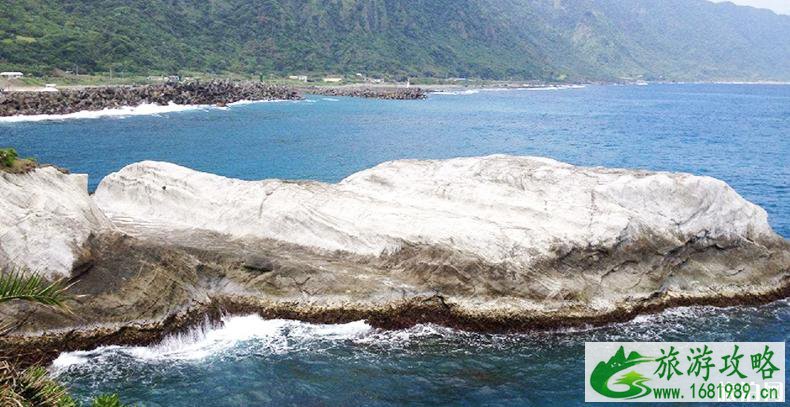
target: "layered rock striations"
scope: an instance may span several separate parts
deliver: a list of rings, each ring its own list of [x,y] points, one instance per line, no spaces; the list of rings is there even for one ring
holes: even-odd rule
[[[481,306],[510,311],[519,303],[541,310],[577,308],[593,314],[623,306],[631,299],[643,299],[660,294],[686,296],[723,295],[771,290],[786,279],[789,261],[786,242],[771,231],[765,211],[745,200],[721,180],[694,175],[578,167],[543,158],[495,156],[434,161],[393,161],[353,175],[338,183],[233,180],[164,163],[146,162],[132,165],[107,177],[96,191],[95,202],[121,227],[142,237],[176,230],[185,235],[194,230],[215,232],[229,239],[255,239],[282,242],[330,257],[344,253],[362,258],[357,263],[386,262],[394,279],[414,292],[434,291],[471,310]],[[368,301],[363,297],[348,301]]]
[[[0,171],[0,268],[20,268],[54,279],[70,276],[74,268],[79,266],[79,260],[84,256],[86,244],[91,236],[114,231],[114,226],[88,195],[87,176],[79,174],[67,174],[53,167],[41,167],[20,175]]]
[[[688,175],[576,167],[549,159],[493,156],[436,161],[393,161],[353,175],[336,184],[274,180],[244,181],[203,173],[168,163],[150,162],[136,163],[106,177],[96,190],[95,201],[110,216],[121,221],[153,225],[160,229],[205,229],[237,237],[248,236],[279,240],[308,247],[376,256],[395,253],[408,244],[441,246],[473,255],[490,264],[506,263],[526,268],[538,260],[554,256],[559,251],[582,248],[607,248],[648,238],[679,246],[692,239],[747,241],[775,238],[764,210],[743,199],[725,183],[712,178]]]
[[[755,303],[786,297],[790,286],[790,244],[771,230],[764,210],[747,201],[721,180],[687,174],[579,167],[536,157],[491,156],[427,161],[405,160],[389,162],[353,175],[336,184],[279,180],[243,181],[195,171],[172,164],[146,161],[128,166],[102,180],[91,202],[83,188],[72,199],[81,210],[44,210],[38,227],[17,226],[13,253],[24,253],[31,263],[39,259],[32,249],[23,251],[24,242],[38,242],[53,225],[79,224],[83,231],[68,243],[81,248],[80,270],[75,287],[74,316],[58,316],[43,310],[27,320],[20,332],[87,325],[95,327],[65,336],[51,335],[32,340],[37,349],[81,348],[114,343],[148,343],[163,333],[215,312],[257,312],[265,316],[331,322],[365,319],[379,327],[400,327],[419,322],[432,322],[475,330],[517,330],[620,320],[675,305]],[[53,196],[74,183],[39,169],[27,179],[14,181],[26,187],[49,188]],[[31,213],[16,208],[2,221],[22,225]],[[20,196],[0,197],[3,207],[28,208]],[[52,256],[50,262],[63,270],[73,258]],[[32,348],[24,341],[5,348],[15,351]]]

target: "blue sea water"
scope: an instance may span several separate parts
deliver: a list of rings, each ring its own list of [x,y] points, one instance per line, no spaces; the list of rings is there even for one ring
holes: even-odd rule
[[[196,169],[243,179],[284,178],[312,179],[333,182],[384,161],[402,158],[443,158],[503,153],[546,156],[574,164],[687,172],[719,178],[731,184],[741,195],[765,208],[775,229],[784,236],[790,235],[790,85],[655,85],[645,86],[589,86],[585,88],[542,91],[504,91],[457,95],[435,95],[424,101],[394,101],[315,97],[303,102],[264,103],[235,106],[228,109],[207,109],[150,116],[18,123],[0,123],[0,145],[16,146],[20,153],[79,172],[90,173],[90,189],[94,189],[103,176],[133,162],[148,159],[170,161]]]
[[[393,101],[314,97],[298,102],[260,103],[155,115],[72,120],[0,123],[0,146],[14,146],[24,155],[90,175],[90,189],[94,189],[103,176],[127,164],[145,159],[166,160],[208,172],[245,179],[292,178],[337,181],[352,173],[387,160],[402,158],[440,158],[500,153],[546,156],[575,164],[689,172],[723,179],[749,200],[765,208],[774,229],[787,238],[790,231],[790,85],[654,84],[647,86],[588,86],[581,89],[497,91],[432,96],[426,101]],[[317,326],[288,321],[247,320],[242,329],[234,318],[223,328],[201,332],[152,348],[110,348],[84,354],[65,355],[56,367],[57,374],[80,397],[111,391],[144,405],[537,405],[581,405],[583,400],[583,343],[590,340],[787,341],[790,309],[785,301],[757,308],[685,308],[606,327],[587,330],[498,336],[459,332],[432,326],[419,326],[406,331],[380,332],[358,323],[347,326]]]
[[[717,309],[709,307],[680,308],[601,328],[508,335],[477,334],[428,325],[397,331],[379,331],[359,322],[342,325],[312,325],[294,321],[262,320],[256,316],[229,318],[223,328],[172,339],[161,345],[149,348],[116,347],[68,354],[56,360],[53,370],[78,396],[88,397],[103,392],[119,392],[125,400],[147,406],[547,406],[575,406],[584,404],[584,342],[605,341],[787,341],[790,303],[784,301],[761,307]]]

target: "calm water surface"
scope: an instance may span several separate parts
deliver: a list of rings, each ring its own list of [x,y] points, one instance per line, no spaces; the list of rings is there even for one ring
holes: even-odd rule
[[[652,85],[648,86],[601,86],[551,91],[507,91],[433,96],[426,101],[390,101],[313,97],[301,102],[263,103],[145,116],[56,121],[0,123],[0,145],[13,145],[23,154],[91,175],[90,189],[94,189],[103,176],[133,162],[147,159],[166,160],[213,173],[246,179],[303,178],[334,182],[383,161],[401,158],[441,158],[499,153],[546,156],[575,164],[689,172],[724,179],[746,198],[766,209],[775,231],[790,237],[790,86],[752,85]],[[80,397],[114,390],[143,405],[401,405],[577,405],[583,402],[583,342],[591,340],[730,340],[787,341],[790,318],[787,301],[763,307],[733,309],[687,308],[638,319],[630,323],[582,331],[502,336],[478,335],[425,326],[397,332],[378,332],[361,323],[337,326],[317,326],[287,321],[263,321],[253,317],[231,319],[225,328],[196,333],[153,348],[111,348],[85,354],[66,354],[54,368]]]

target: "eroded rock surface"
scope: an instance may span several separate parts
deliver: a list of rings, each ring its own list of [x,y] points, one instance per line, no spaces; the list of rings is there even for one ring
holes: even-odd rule
[[[686,174],[578,167],[543,158],[494,156],[426,161],[406,160],[389,162],[355,174],[336,184],[281,180],[243,181],[213,175],[162,162],[140,162],[104,178],[91,202],[83,188],[72,190],[74,182],[47,172],[14,181],[23,188],[48,186],[47,200],[69,189],[74,209],[12,211],[3,221],[25,226],[30,213],[42,214],[41,228],[85,219],[74,242],[90,265],[76,275],[71,315],[19,305],[0,311],[0,320],[16,319],[18,329],[13,340],[0,340],[8,352],[35,350],[37,357],[51,357],[54,349],[69,350],[116,343],[146,344],[203,316],[222,312],[258,312],[264,316],[341,323],[365,318],[376,326],[396,328],[423,321],[476,330],[519,330],[621,320],[674,305],[758,303],[786,297],[790,291],[790,244],[771,230],[764,210],[748,202],[720,180]],[[17,227],[27,239],[17,241],[15,250],[43,239],[32,226]],[[24,195],[0,199],[2,207],[28,208]],[[53,262],[64,268],[70,258]],[[23,336],[47,330],[44,336]],[[28,259],[38,259],[31,248]]]
[[[543,158],[492,156],[428,161],[405,160],[389,162],[351,176],[337,184],[274,180],[244,181],[198,172],[169,163],[145,162],[131,165],[105,178],[95,193],[96,202],[121,229],[142,239],[180,235],[183,247],[211,247],[213,242],[193,239],[196,230],[216,233],[214,240],[257,241],[268,257],[277,256],[276,245],[286,244],[317,257],[309,264],[326,272],[312,281],[319,293],[311,302],[338,296],[368,304],[397,293],[438,293],[469,310],[565,312],[570,309],[593,313],[615,310],[633,299],[645,299],[655,295],[706,296],[768,291],[785,282],[789,265],[787,243],[770,229],[765,211],[749,202],[720,180],[683,174],[578,167]],[[331,281],[352,267],[360,280],[388,271],[388,282],[376,281],[384,286],[354,282],[353,288],[364,287],[357,296],[343,296],[351,287]],[[344,259],[351,264],[331,271],[337,259]]]
[[[90,235],[114,231],[114,226],[87,194],[87,175],[77,174],[66,174],[53,167],[42,167],[23,174],[13,174],[0,171],[0,268],[22,267],[54,279],[70,276],[73,268],[84,255],[85,244]]]
[[[693,238],[751,241],[774,238],[765,211],[743,199],[726,184],[713,178],[688,175],[577,167],[544,158],[494,156],[436,161],[393,161],[353,175],[337,184],[273,180],[241,181],[195,171],[169,163],[145,162],[134,164],[108,176],[98,187],[95,199],[99,206],[118,223],[149,224],[155,229],[206,229],[236,237],[247,236],[274,239],[309,247],[375,256],[399,251],[405,243],[441,246],[467,253],[492,264],[504,262],[525,267],[560,251],[588,247],[610,247],[644,238],[664,240],[677,246]]]

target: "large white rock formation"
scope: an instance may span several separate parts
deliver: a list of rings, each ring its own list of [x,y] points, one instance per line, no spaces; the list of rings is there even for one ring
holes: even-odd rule
[[[612,247],[620,243],[647,238],[680,244],[693,238],[752,241],[773,236],[765,211],[742,197],[721,180],[689,174],[579,167],[544,158],[495,156],[441,160],[404,160],[388,162],[354,174],[337,184],[275,180],[243,181],[190,170],[173,164],[148,161],[130,165],[104,178],[95,194],[95,202],[114,222],[163,230],[209,230],[237,237],[268,238],[324,250],[340,250],[363,255],[394,253],[406,243],[438,246],[468,253],[492,264],[504,263],[525,266],[562,248]]]
[[[92,199],[87,193],[85,176],[64,175],[53,168],[42,168],[23,175],[0,174],[0,267],[13,262],[54,277],[69,274],[77,261],[84,266],[74,290],[82,298],[74,303],[75,319],[43,315],[28,324],[26,329],[72,328],[84,324],[125,323],[135,320],[168,322],[171,314],[212,304],[232,312],[260,312],[271,317],[300,318],[329,322],[370,317],[379,326],[402,327],[404,323],[430,322],[475,329],[518,329],[617,320],[666,306],[763,302],[786,297],[790,286],[790,243],[770,230],[765,211],[745,200],[725,183],[715,179],[686,174],[578,167],[543,158],[493,156],[442,160],[405,160],[389,162],[353,175],[336,184],[283,180],[243,181],[195,171],[172,164],[148,161],[130,165],[104,178]],[[11,320],[21,315],[17,308],[0,309],[0,319]]]
[[[53,167],[43,167],[24,174],[11,174],[0,171],[0,268],[17,267],[52,278],[70,276],[74,263],[80,258],[89,235],[115,229],[113,225],[97,207],[88,194],[87,185],[87,175],[77,174],[65,174]]]

